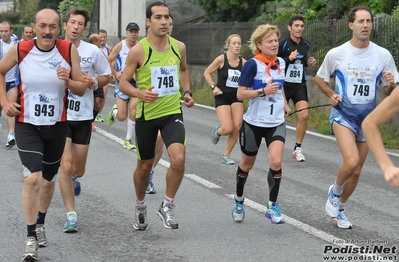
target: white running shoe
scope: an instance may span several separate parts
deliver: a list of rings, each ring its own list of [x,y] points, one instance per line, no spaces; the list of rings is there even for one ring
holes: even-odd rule
[[[10,132],[8,135],[7,140],[6,147],[10,147],[10,148],[14,146],[16,143],[16,142],[15,138],[14,133]]]
[[[219,141],[220,137],[221,136],[217,134],[217,130],[220,128],[220,124],[216,124],[214,127],[213,131],[210,137],[212,142],[212,143],[216,145]]]
[[[301,147],[296,147],[292,154],[292,159],[293,157],[296,161],[297,162],[305,162],[305,158],[303,154],[303,151]]]
[[[245,218],[244,201],[237,201],[235,198],[234,200],[234,207],[232,211],[232,217],[235,222],[242,222]]]
[[[347,218],[345,215],[344,210],[339,210],[338,216],[334,218],[333,219],[333,220],[337,225],[339,228],[348,229],[352,229],[352,224]]]
[[[36,230],[37,238],[39,246],[40,247],[46,247],[48,244],[45,229],[46,228],[42,225],[37,225]]]
[[[227,165],[231,165],[235,164],[235,162],[232,158],[231,160],[230,154],[225,155],[223,156],[221,161],[222,163]]]
[[[25,241],[25,249],[22,258],[23,261],[29,261],[38,260],[38,253],[39,245],[37,240],[33,237],[27,237],[27,238]]]
[[[147,206],[140,206],[136,205],[135,208],[135,212],[133,224],[133,228],[136,230],[141,231],[147,230],[149,228],[148,224],[147,215]]]
[[[333,189],[334,185],[329,186],[328,197],[325,207],[325,209],[326,211],[329,216],[335,218],[338,216],[339,212],[339,204],[341,196],[337,196],[333,193]]]
[[[278,203],[274,202],[273,201],[272,205],[268,206],[265,213],[265,216],[270,219],[272,224],[281,224],[285,223],[285,221],[281,212],[279,208]]]

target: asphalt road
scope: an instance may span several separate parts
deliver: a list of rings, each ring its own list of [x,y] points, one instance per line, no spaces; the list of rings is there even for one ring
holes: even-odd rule
[[[217,118],[213,108],[196,106],[190,109],[184,107],[184,117],[188,140],[185,177],[175,200],[175,214],[180,226],[178,230],[166,229],[156,215],[156,211],[163,199],[165,188],[165,175],[169,162],[166,152],[156,170],[154,178],[157,195],[148,195],[147,199],[150,228],[144,232],[136,232],[132,227],[135,197],[132,180],[132,174],[136,164],[135,152],[123,148],[121,144],[126,133],[126,122],[110,126],[106,123],[96,123],[98,130],[93,133],[85,176],[81,179],[82,193],[77,199],[76,206],[79,218],[79,233],[66,235],[62,230],[65,219],[65,212],[58,185],[46,219],[47,234],[49,242],[48,247],[40,249],[40,261],[305,261],[375,261],[387,257],[394,261],[398,260],[399,190],[390,188],[384,180],[380,170],[371,154],[367,160],[357,189],[348,202],[346,214],[355,227],[351,230],[338,229],[324,211],[328,188],[334,181],[337,168],[341,161],[341,156],[333,137],[308,133],[303,144],[304,153],[307,159],[306,163],[296,163],[291,157],[295,134],[292,126],[287,129],[286,149],[283,160],[283,176],[278,201],[288,223],[281,225],[272,225],[264,215],[268,197],[267,173],[268,167],[266,146],[261,147],[255,167],[251,171],[245,188],[246,204],[246,217],[244,222],[236,223],[230,218],[233,206],[232,195],[235,189],[235,175],[237,164],[228,167],[220,162],[226,138],[222,138],[217,146],[212,144],[209,137]],[[23,180],[22,169],[16,148],[6,149],[6,119],[3,113],[0,122],[4,127],[0,130],[0,153],[2,161],[0,181],[0,211],[3,217],[0,244],[0,261],[19,261],[22,253],[26,231],[21,201]],[[114,101],[110,89],[103,115],[108,113]],[[231,156],[238,163],[240,159],[240,151],[237,144]],[[382,247],[386,254],[375,254],[374,246]],[[367,254],[354,254],[356,248],[362,248]],[[398,155],[393,154],[392,159],[399,165]]]

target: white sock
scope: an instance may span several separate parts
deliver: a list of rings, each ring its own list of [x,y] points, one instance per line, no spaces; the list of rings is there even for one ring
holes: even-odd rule
[[[236,195],[235,194],[234,198],[236,201],[240,201],[240,202],[244,201],[244,196],[239,197]]]
[[[130,119],[128,119],[127,124],[127,132],[126,139],[129,139],[134,138],[135,122]]]
[[[164,205],[167,203],[173,203],[174,199],[175,198],[171,198],[165,195],[164,200]]]
[[[342,195],[343,187],[344,186],[338,186],[335,180],[333,190],[333,194],[337,196],[341,196]]]
[[[67,219],[70,215],[74,215],[76,217],[77,216],[76,211],[71,211],[73,212],[67,212]]]
[[[140,200],[136,200],[136,205],[141,207],[146,206],[145,199],[141,200],[140,202]]]
[[[339,206],[339,210],[344,210],[345,206],[345,203],[341,203],[340,201]]]
[[[112,110],[112,113],[113,117],[116,117],[118,110],[117,108],[116,108]]]

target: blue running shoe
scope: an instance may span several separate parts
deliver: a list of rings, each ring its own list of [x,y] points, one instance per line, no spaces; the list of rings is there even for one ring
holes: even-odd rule
[[[235,222],[241,222],[243,221],[245,217],[244,202],[245,201],[238,201],[234,199],[234,207],[232,211],[232,217]]]
[[[73,214],[69,214],[67,217],[66,223],[65,223],[63,231],[65,233],[74,233],[78,232],[78,222],[76,213],[71,213]]]
[[[265,213],[265,216],[270,219],[272,224],[281,224],[285,223],[285,221],[282,215],[277,203],[275,202],[273,202],[271,206],[268,207]]]
[[[352,229],[352,224],[348,219],[345,214],[343,208],[341,211],[340,209],[338,215],[335,219],[334,217],[333,220],[337,225],[339,228],[348,229]]]
[[[221,161],[222,163],[227,165],[231,165],[235,164],[235,161],[234,160],[230,158],[230,154],[225,155],[223,156]]]
[[[76,176],[72,176],[74,177],[72,178],[74,182],[74,194],[75,196],[79,196],[81,192],[81,186],[80,181],[78,181]]]
[[[333,193],[334,184],[329,187],[328,196],[328,198],[326,202],[325,208],[326,212],[330,217],[335,218],[338,216],[339,212],[339,204],[341,196],[338,196]]]

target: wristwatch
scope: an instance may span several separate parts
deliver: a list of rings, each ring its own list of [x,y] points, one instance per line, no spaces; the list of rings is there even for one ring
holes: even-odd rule
[[[190,90],[186,90],[184,93],[184,95],[187,94],[191,95],[189,96],[192,97],[192,91]]]
[[[214,85],[213,83],[210,87],[212,90],[216,87],[215,83]]]
[[[264,89],[265,88],[262,88],[257,90],[258,94],[258,97],[264,97],[265,96]]]

